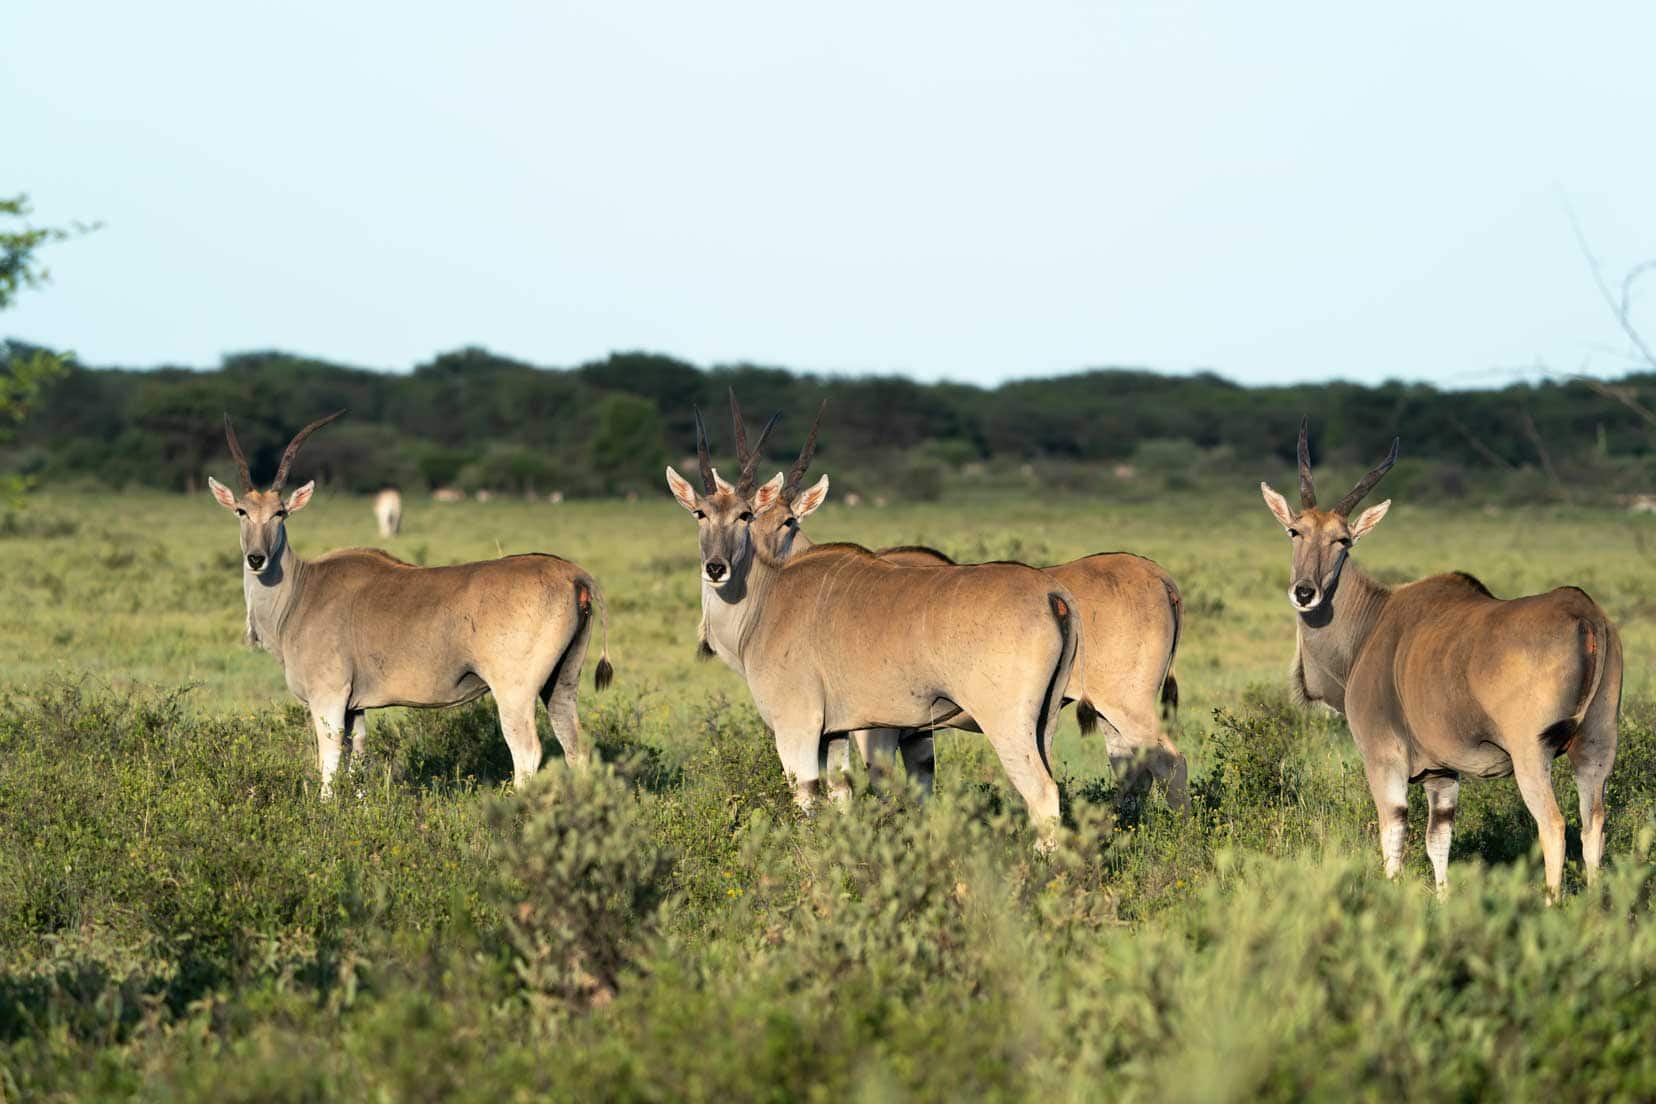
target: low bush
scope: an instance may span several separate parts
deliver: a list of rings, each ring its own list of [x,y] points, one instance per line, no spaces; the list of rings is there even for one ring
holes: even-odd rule
[[[1653,732],[1648,704],[1629,708],[1612,797],[1610,863],[1600,883],[1545,905],[1531,825],[1508,819],[1510,782],[1466,786],[1448,900],[1433,896],[1415,808],[1409,873],[1394,884],[1381,876],[1367,791],[1341,724],[1270,695],[1249,695],[1202,730],[1192,812],[1173,813],[1157,798],[1122,802],[1109,779],[1068,778],[1068,823],[1044,851],[1002,784],[984,786],[969,742],[942,741],[936,798],[867,794],[804,818],[793,806],[769,737],[750,709],[709,701],[681,759],[662,752],[639,703],[618,697],[590,714],[589,733],[614,763],[576,771],[554,761],[523,794],[483,794],[454,749],[497,734],[484,706],[391,723],[379,759],[329,803],[315,798],[314,743],[299,709],[259,717],[198,715],[185,692],[116,693],[62,682],[0,701],[0,1083],[6,1098],[407,1099],[1202,1098],[1220,1100],[1419,1096],[1648,1099],[1656,1090],[1656,990]]]

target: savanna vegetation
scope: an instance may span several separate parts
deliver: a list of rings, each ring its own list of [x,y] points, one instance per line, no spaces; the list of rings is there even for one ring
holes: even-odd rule
[[[448,352],[403,373],[368,371],[278,352],[235,353],[211,370],[162,365],[139,370],[89,367],[65,356],[63,376],[41,392],[34,416],[0,452],[0,467],[46,482],[182,491],[230,474],[218,426],[223,411],[233,414],[255,467],[271,464],[293,432],[316,416],[345,407],[351,415],[308,447],[295,474],[319,477],[335,488],[369,493],[390,482],[408,491],[440,488],[575,497],[659,493],[662,464],[694,452],[693,406],[722,411],[727,387],[734,386],[754,418],[785,410],[798,432],[824,397],[833,415],[821,452],[846,491],[913,501],[937,500],[961,487],[1016,485],[1018,470],[1027,463],[1068,488],[1086,489],[1143,476],[1184,486],[1291,457],[1299,419],[1310,413],[1317,456],[1351,463],[1373,462],[1400,433],[1405,457],[1438,498],[1607,502],[1656,487],[1656,374],[1634,375],[1613,384],[1557,379],[1490,390],[1446,392],[1424,384],[1240,386],[1211,373],[1180,378],[1118,368],[983,387],[874,377],[816,377],[746,363],[700,368],[669,356],[631,351],[568,369],[551,369],[471,348]],[[0,371],[44,354],[13,342],[0,348]],[[778,460],[789,451],[784,431],[770,448]]]
[[[1194,814],[1116,793],[1102,747],[1065,720],[1056,751],[1069,822],[1056,851],[1043,856],[981,737],[942,737],[935,802],[871,794],[807,820],[794,811],[771,744],[732,672],[692,658],[699,592],[692,526],[671,501],[413,503],[392,552],[428,564],[548,548],[583,563],[606,587],[618,684],[604,695],[582,690],[583,717],[608,765],[581,776],[554,759],[529,794],[506,793],[511,763],[490,705],[376,715],[338,800],[318,802],[314,736],[269,656],[244,650],[235,527],[208,495],[41,492],[0,521],[0,1080],[7,1098],[328,1099],[702,1099],[1498,1097],[1648,1098],[1656,1089],[1652,842],[1656,834],[1656,714],[1647,659],[1656,643],[1646,550],[1656,518],[1570,505],[1468,507],[1435,499],[1402,466],[1387,479],[1397,506],[1357,554],[1383,580],[1465,567],[1503,595],[1580,582],[1622,623],[1629,665],[1621,754],[1611,780],[1607,876],[1587,890],[1574,849],[1563,903],[1545,905],[1533,826],[1510,780],[1464,787],[1447,902],[1433,898],[1417,789],[1405,878],[1381,876],[1372,804],[1343,721],[1288,705],[1280,685],[1292,647],[1285,541],[1250,486],[1155,495],[1057,492],[1032,470],[1021,493],[963,488],[946,502],[826,508],[810,521],[817,538],[937,545],[961,557],[1050,561],[1122,546],[1154,556],[1182,580],[1189,616],[1177,666],[1185,703],[1174,727],[1193,768]],[[375,539],[368,501],[325,491],[289,527],[301,554]],[[1555,777],[1576,848],[1573,786],[1562,764]],[[1288,464],[1264,473],[1287,487]]]

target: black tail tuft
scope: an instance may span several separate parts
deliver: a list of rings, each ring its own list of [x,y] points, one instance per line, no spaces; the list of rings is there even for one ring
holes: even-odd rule
[[[596,690],[603,691],[609,688],[613,681],[614,675],[614,668],[607,656],[601,656],[596,666],[594,674],[594,686]]]
[[[716,653],[712,648],[709,642],[704,638],[699,641],[696,653],[696,659],[703,661],[709,660],[716,657]]]
[[[1179,706],[1179,687],[1175,676],[1170,670],[1164,681],[1160,700],[1163,706],[1162,714],[1163,718],[1176,717]]]
[[[1077,701],[1076,717],[1080,731],[1084,735],[1090,735],[1097,731],[1099,723],[1100,715],[1091,703],[1084,699]]]

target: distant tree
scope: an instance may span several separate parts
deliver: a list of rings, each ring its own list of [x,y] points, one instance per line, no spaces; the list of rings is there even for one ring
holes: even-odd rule
[[[4,423],[20,424],[45,385],[67,372],[69,357],[42,349],[23,350],[9,345],[4,362],[0,364],[0,445],[12,439],[12,430]],[[21,289],[40,287],[49,277],[49,272],[36,254],[42,246],[67,239],[92,228],[80,226],[68,229],[31,227],[26,223],[17,229],[7,225],[0,229],[0,311],[10,307]],[[0,220],[25,219],[29,210],[26,194],[0,200]],[[27,485],[19,476],[8,476],[0,484],[0,494],[15,502]]]
[[[591,443],[590,456],[593,467],[610,491],[641,488],[660,481],[667,457],[662,419],[655,405],[648,400],[629,394],[609,394],[599,401],[596,410],[596,430]]]

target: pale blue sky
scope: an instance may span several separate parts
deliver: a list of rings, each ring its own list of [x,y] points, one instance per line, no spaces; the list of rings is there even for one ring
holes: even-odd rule
[[[224,351],[279,347],[370,367],[401,368],[465,343],[555,366],[640,347],[708,363],[743,359],[822,371],[895,372],[982,382],[1108,364],[1217,371],[1242,381],[1403,376],[1459,386],[1500,382],[1516,367],[1625,371],[1617,331],[1591,285],[1563,212],[1566,194],[1612,270],[1656,255],[1656,4],[843,3],[132,4],[13,0],[0,7],[0,193],[30,191],[40,220],[104,219],[104,230],[52,253],[55,283],[0,319],[0,333],[76,349],[89,363],[212,365]],[[1656,332],[1656,278],[1642,314]]]

